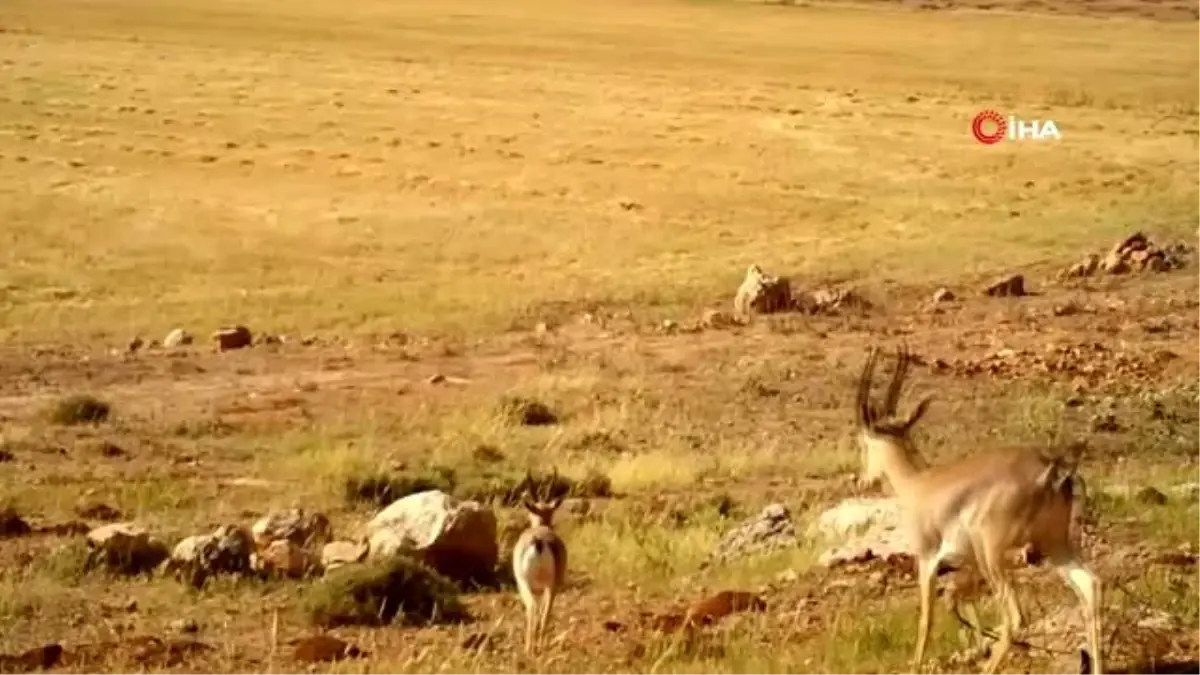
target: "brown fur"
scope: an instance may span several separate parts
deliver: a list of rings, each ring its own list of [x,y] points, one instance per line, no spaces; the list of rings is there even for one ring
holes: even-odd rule
[[[566,577],[568,556],[565,544],[553,528],[553,515],[562,502],[560,498],[550,503],[525,500],[523,504],[529,515],[530,525],[519,537],[513,549],[513,567],[521,599],[526,609],[526,651],[532,651],[544,637],[549,623],[555,598]],[[548,553],[553,561],[553,574],[542,594],[541,607],[539,612],[536,598],[531,589],[526,588],[518,562],[531,547]]]
[[[902,504],[912,551],[917,561],[922,606],[913,669],[919,669],[929,631],[935,574],[945,554],[976,565],[1004,608],[999,639],[984,672],[994,672],[1012,644],[1012,631],[1019,629],[1024,619],[1008,576],[1006,553],[1015,548],[1033,548],[1059,570],[1079,594],[1089,618],[1089,640],[1095,672],[1101,672],[1099,645],[1099,582],[1093,574],[1081,565],[1074,533],[1081,511],[1073,465],[1029,447],[1015,446],[991,449],[938,466],[928,467],[914,449],[908,434],[925,413],[929,399],[924,399],[907,419],[896,421],[896,405],[909,358],[905,349],[897,353],[897,367],[880,409],[869,402],[870,383],[877,351],[872,348],[859,383],[856,403],[865,474],[861,482],[872,483],[885,479]],[[956,604],[955,593],[947,601]]]

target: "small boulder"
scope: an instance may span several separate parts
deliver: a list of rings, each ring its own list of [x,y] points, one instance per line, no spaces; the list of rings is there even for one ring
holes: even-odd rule
[[[279,576],[295,579],[300,579],[310,575],[320,574],[320,561],[311,551],[298,545],[288,539],[281,539],[272,542],[266,547],[251,556],[252,565],[255,570],[270,576]]]
[[[358,647],[354,645],[326,634],[318,634],[301,638],[295,641],[293,654],[295,659],[302,663],[314,663],[338,661],[347,658],[356,658],[366,655]]]
[[[907,554],[907,543],[899,528],[901,513],[899,502],[892,498],[872,499],[852,498],[844,501],[820,514],[810,527],[811,534],[825,537],[832,544],[819,558],[819,563],[827,567],[832,567],[840,564]]]
[[[987,286],[984,290],[985,295],[993,297],[1018,297],[1027,295],[1023,275],[1019,274],[1014,274],[1000,279]]]
[[[167,348],[176,348],[182,346],[191,345],[194,341],[193,335],[181,328],[175,328],[166,335],[161,344]]]
[[[736,293],[733,306],[735,316],[747,316],[752,313],[769,314],[789,310],[792,305],[792,298],[790,280],[786,277],[767,276],[757,264],[752,264],[748,268],[744,278]]]
[[[219,329],[212,334],[212,340],[216,342],[219,351],[224,351],[240,349],[251,346],[253,342],[253,336],[250,330],[242,324],[230,327],[223,327]]]
[[[14,537],[26,536],[32,532],[31,526],[18,514],[12,506],[0,509],[0,539]]]
[[[87,533],[87,543],[90,550],[84,569],[89,570],[99,565],[112,572],[129,575],[148,573],[169,557],[169,551],[164,544],[151,536],[145,528],[130,522],[122,522],[109,524],[95,528]]]
[[[745,521],[724,535],[703,563],[702,567],[753,554],[767,553],[796,546],[798,542],[790,513],[784,504],[773,504],[768,506],[756,517]]]
[[[244,527],[233,525],[222,525],[212,533],[187,537],[177,544],[165,566],[166,572],[175,575],[177,579],[187,579],[189,583],[198,588],[203,586],[208,577],[220,574],[243,574],[251,569],[251,555],[254,549],[254,543],[251,535]]]
[[[492,510],[475,501],[460,501],[439,490],[430,490],[409,495],[397,500],[381,511],[369,522],[366,528],[370,544],[368,556],[369,560],[379,560],[400,554],[410,554],[420,558],[430,567],[449,579],[461,582],[490,581],[498,562],[497,521]]]
[[[317,549],[332,540],[332,526],[327,516],[320,512],[309,512],[301,507],[274,510],[261,518],[253,524],[251,531],[257,548],[264,548],[275,540],[287,540],[301,547]]]
[[[321,565],[327,572],[345,565],[362,562],[366,557],[369,551],[369,542],[336,541],[325,544],[321,553]]]
[[[932,303],[940,303],[953,301],[956,297],[954,293],[949,289],[945,287],[941,287],[935,291],[931,299]]]

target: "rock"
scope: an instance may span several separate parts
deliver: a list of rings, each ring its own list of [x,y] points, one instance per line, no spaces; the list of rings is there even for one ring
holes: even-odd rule
[[[272,576],[280,576],[295,579],[299,579],[320,573],[320,561],[313,552],[287,539],[277,539],[251,556],[251,565],[257,571]]]
[[[278,540],[286,539],[302,547],[315,550],[333,539],[332,526],[327,516],[319,512],[307,512],[302,508],[289,508],[272,511],[255,522],[251,529],[256,546],[261,549]]]
[[[1074,278],[1082,278],[1089,277],[1095,274],[1100,267],[1100,257],[1095,254],[1089,254],[1084,260],[1071,266],[1059,274],[1059,279]]]
[[[932,303],[939,303],[952,301],[956,299],[955,294],[947,288],[941,287],[935,291],[931,299]]]
[[[338,661],[347,658],[355,658],[367,655],[356,646],[326,634],[317,634],[295,640],[293,655],[296,661],[303,663],[314,663]]]
[[[96,528],[87,533],[87,543],[90,550],[84,569],[89,570],[98,565],[102,566],[112,572],[129,575],[148,573],[169,557],[169,552],[163,543],[151,537],[145,528],[130,522],[107,524]]]
[[[431,490],[406,496],[397,500],[381,511],[369,522],[366,528],[370,543],[368,556],[370,560],[384,559],[399,554],[415,555],[444,576],[457,581],[490,580],[498,562],[497,519],[490,509],[474,501],[460,501],[440,490]]]
[[[255,545],[251,534],[243,527],[235,525],[223,525],[210,534],[190,536],[180,541],[174,549],[166,565],[166,571],[181,579],[186,576],[189,582],[198,588],[203,586],[208,577],[220,574],[243,574],[251,569],[251,558]]]
[[[984,289],[984,295],[995,297],[1017,297],[1027,295],[1024,283],[1024,277],[1020,274],[1014,274],[997,280]]]
[[[166,348],[175,348],[192,344],[195,338],[188,332],[181,328],[175,328],[167,334],[161,344]]]
[[[834,544],[819,557],[819,563],[827,567],[853,562],[861,562],[878,558],[885,559],[895,556],[908,556],[908,542],[900,529],[901,509],[899,502],[893,498],[873,499],[854,498],[846,500],[822,513],[809,528],[814,535],[822,535]]]
[[[684,626],[710,625],[729,615],[743,611],[764,612],[767,608],[766,602],[760,597],[751,592],[725,590],[696,602],[689,607],[684,617]]]
[[[253,341],[253,337],[251,331],[246,327],[242,325],[237,325],[230,327],[223,327],[214,332],[211,337],[217,344],[219,351],[235,350],[251,346]]]
[[[1168,503],[1167,495],[1160,491],[1150,486],[1146,486],[1137,491],[1134,498],[1137,502],[1148,505],[1153,505],[1157,506],[1164,505]]]
[[[127,343],[126,352],[133,353],[141,349],[145,345],[145,341],[139,336],[135,336]]]
[[[811,314],[822,313],[830,313],[844,309],[864,310],[870,308],[871,304],[855,290],[851,289],[821,288],[799,294],[793,302],[795,309]]]
[[[188,619],[177,619],[170,622],[169,629],[173,632],[180,634],[189,634],[199,632],[199,624],[193,619]]]
[[[735,324],[733,317],[726,313],[719,310],[710,308],[704,311],[699,324],[704,328],[711,329],[719,329],[731,326]]]
[[[321,553],[321,564],[326,572],[348,564],[358,563],[365,559],[369,551],[369,542],[336,541],[325,544]]]
[[[901,510],[898,500],[891,498],[852,498],[845,500],[821,513],[813,523],[809,530],[814,534],[835,538],[844,538],[857,535],[873,529],[899,527]]]
[[[756,517],[745,521],[724,535],[717,545],[701,565],[705,567],[748,555],[766,553],[796,546],[798,542],[790,513],[784,504],[773,504],[768,506]]]
[[[776,277],[765,274],[757,264],[751,264],[748,269],[742,283],[738,288],[733,304],[734,316],[748,316],[752,313],[769,314],[784,311],[791,308],[792,302],[790,280],[786,277]]]
[[[54,668],[61,660],[63,649],[58,643],[51,643],[43,646],[31,649],[16,655],[0,654],[0,673],[27,673]]]
[[[14,508],[10,506],[0,509],[0,539],[24,536],[32,533],[32,528],[25,520],[21,518]]]
[[[75,512],[79,517],[90,519],[110,522],[120,520],[123,514],[117,509],[106,504],[97,502],[87,502],[76,505]]]

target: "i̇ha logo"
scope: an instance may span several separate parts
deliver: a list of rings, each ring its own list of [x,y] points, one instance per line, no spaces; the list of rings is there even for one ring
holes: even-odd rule
[[[972,122],[972,134],[981,143],[991,145],[1006,139],[1015,141],[1052,139],[1061,141],[1061,134],[1053,120],[1023,120],[1013,116],[1004,117],[994,110],[985,110],[976,115]]]

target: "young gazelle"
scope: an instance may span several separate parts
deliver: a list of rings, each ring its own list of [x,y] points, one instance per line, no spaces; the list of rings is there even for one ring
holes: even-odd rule
[[[526,632],[525,651],[529,652],[544,639],[548,627],[554,600],[565,579],[567,567],[567,552],[565,544],[554,530],[552,519],[555,512],[562,503],[561,497],[550,502],[532,501],[526,496],[523,504],[529,515],[530,525],[519,537],[514,547],[512,557],[514,575],[521,600],[525,608],[526,618]],[[537,594],[541,594],[541,606],[539,612]]]
[[[910,358],[905,347],[898,351],[896,369],[880,409],[870,403],[871,380],[878,350],[870,349],[857,389],[858,443],[862,453],[863,471],[859,484],[864,487],[885,480],[900,501],[911,552],[915,556],[920,597],[920,610],[913,670],[919,673],[931,624],[935,577],[940,563],[975,566],[988,583],[1003,610],[998,638],[984,672],[993,674],[1011,646],[1014,632],[1021,628],[1023,617],[1008,574],[1006,552],[1032,545],[1074,590],[1084,609],[1093,674],[1103,672],[1100,638],[1100,579],[1083,565],[1074,535],[1082,506],[1073,467],[1026,446],[988,450],[935,467],[927,467],[915,451],[908,434],[925,412],[931,399],[921,400],[911,414],[902,419],[896,417],[896,406]]]

